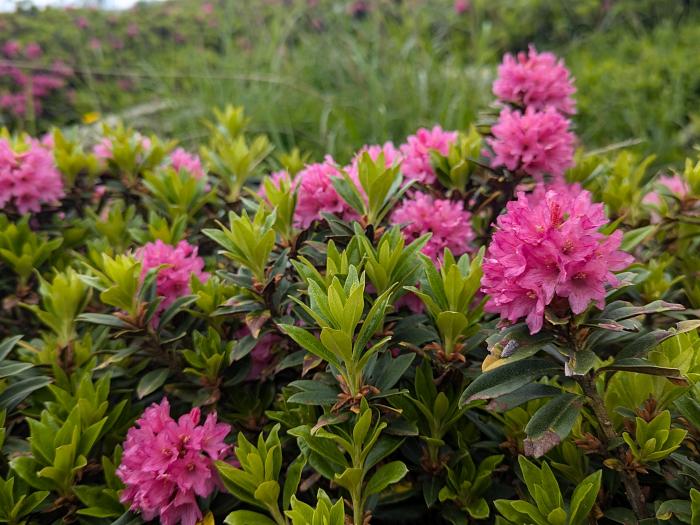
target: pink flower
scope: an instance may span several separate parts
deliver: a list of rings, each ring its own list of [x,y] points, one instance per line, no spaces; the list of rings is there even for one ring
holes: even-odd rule
[[[99,158],[108,159],[112,158],[112,152],[113,146],[111,140],[107,138],[102,138],[99,143],[96,144],[93,149],[93,153]]]
[[[209,414],[204,423],[200,425],[200,408],[194,408],[176,421],[170,415],[170,406],[166,397],[158,404],[154,404],[147,408],[134,427],[130,428],[123,446],[124,452],[116,475],[127,485],[121,496],[121,502],[130,504],[131,511],[140,512],[147,522],[159,516],[161,523],[172,525],[194,525],[203,518],[195,496],[208,497],[220,484],[213,461],[227,459],[231,451],[225,440],[230,431],[230,425],[217,422],[216,413]]]
[[[332,179],[341,175],[332,158],[328,155],[323,163],[319,163],[307,165],[297,176],[298,195],[294,218],[295,226],[302,229],[306,229],[316,220],[321,220],[323,213],[338,215],[345,220],[353,220],[358,216],[338,194],[333,186]]]
[[[175,246],[168,245],[159,239],[154,242],[148,243],[136,251],[136,258],[142,262],[141,278],[144,279],[149,270],[163,266],[158,272],[157,279],[157,295],[164,298],[158,309],[158,314],[163,311],[178,298],[191,293],[190,282],[192,274],[203,283],[207,281],[209,274],[203,271],[205,261],[197,255],[198,247],[190,245],[185,239],[181,241]]]
[[[551,107],[541,112],[529,107],[523,113],[506,108],[501,111],[498,122],[492,127],[493,138],[486,139],[494,153],[491,162],[492,167],[504,166],[511,171],[521,171],[540,180],[547,174],[555,178],[561,177],[567,168],[573,165],[575,136],[569,129],[569,121]]]
[[[686,197],[690,190],[687,182],[680,174],[676,174],[671,176],[661,176],[655,183],[655,190],[650,192],[645,195],[642,202],[655,208],[658,208],[662,201],[661,193],[658,190],[662,187],[676,196],[677,198],[682,199]],[[651,210],[651,223],[655,224],[660,222],[661,218],[658,212]]]
[[[432,184],[436,182],[436,176],[431,163],[430,150],[436,150],[445,157],[449,152],[450,146],[456,142],[458,134],[453,131],[443,131],[440,126],[436,126],[431,130],[424,128],[417,130],[416,134],[408,137],[406,143],[400,146],[400,151],[403,156],[401,172],[409,179],[413,179],[423,184]]]
[[[408,310],[414,314],[420,314],[425,311],[425,307],[423,302],[417,295],[412,292],[408,292],[402,296],[397,299],[394,306],[397,310],[405,306]]]
[[[80,29],[85,29],[89,27],[89,22],[85,17],[81,16],[75,20],[75,25]]]
[[[679,198],[684,198],[691,191],[686,180],[679,174],[677,174],[670,176],[661,176],[655,183],[656,188],[663,187],[668,191],[672,193]],[[657,205],[660,203],[660,194],[656,191],[652,191],[644,197],[643,202],[648,204]]]
[[[395,209],[390,218],[390,222],[395,225],[401,225],[403,235],[407,242],[411,242],[426,233],[432,233],[431,238],[421,251],[436,262],[440,262],[446,247],[457,257],[470,250],[470,242],[475,239],[470,220],[472,215],[464,209],[463,203],[446,199],[436,199],[424,193],[417,192],[410,198],[405,200]]]
[[[515,57],[509,53],[505,55],[502,63],[498,69],[498,77],[493,85],[493,92],[501,101],[516,104],[522,107],[532,107],[537,110],[543,110],[550,107],[564,114],[575,114],[575,102],[572,96],[576,91],[569,71],[565,66],[562,59],[558,60],[554,54],[548,52],[538,53],[533,45],[530,45],[527,55],[523,52],[518,53]]]
[[[196,154],[192,154],[181,148],[177,148],[170,154],[170,166],[178,172],[184,170],[191,174],[194,178],[199,179],[205,176],[204,171],[203,171],[200,158]]]
[[[519,192],[517,200],[508,203],[504,214],[497,219],[497,229],[487,250],[483,266],[482,291],[490,296],[486,306],[487,311],[500,314],[502,320],[515,323],[523,317],[533,334],[540,331],[543,325],[545,308],[550,305],[565,316],[567,310],[579,315],[593,302],[599,309],[605,306],[605,286],[618,286],[618,280],[612,272],[624,269],[632,262],[632,257],[618,250],[622,236],[620,230],[607,237],[598,230],[608,222],[602,204],[593,204],[589,192],[571,188],[567,191],[538,190],[542,197]]]
[[[455,0],[454,2],[454,6],[453,6],[455,13],[459,15],[463,14],[469,10],[471,6],[469,0]]]
[[[21,50],[21,46],[18,42],[13,40],[9,40],[4,43],[1,50],[4,55],[8,58],[15,58],[19,54]]]
[[[127,28],[127,34],[130,38],[134,38],[139,35],[140,30],[138,25],[134,23],[130,23]]]
[[[31,139],[24,144],[19,150],[15,150],[7,139],[0,139],[0,209],[4,208],[9,204],[13,204],[19,213],[39,212],[43,204],[56,204],[64,197],[64,187],[60,172],[56,168],[52,153],[38,141]]]
[[[41,57],[43,52],[41,46],[35,42],[27,44],[25,51],[25,55],[28,59],[33,60],[37,59]]]
[[[272,350],[283,338],[273,333],[266,333],[259,336],[254,347],[250,353],[251,361],[251,367],[245,381],[259,381],[263,379],[265,370],[274,362],[274,355]],[[248,327],[245,326],[236,332],[236,337],[241,338],[252,335]]]

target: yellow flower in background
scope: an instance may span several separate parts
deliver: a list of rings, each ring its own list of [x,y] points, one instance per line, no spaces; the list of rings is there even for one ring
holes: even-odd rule
[[[98,112],[89,112],[82,115],[82,122],[85,124],[92,124],[100,120],[101,116],[102,115]]]

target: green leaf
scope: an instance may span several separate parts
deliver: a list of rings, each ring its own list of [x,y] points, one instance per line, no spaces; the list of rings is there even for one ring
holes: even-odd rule
[[[263,502],[267,505],[272,506],[276,506],[280,491],[280,486],[278,482],[274,480],[267,480],[269,481],[264,481],[258,485],[254,493],[254,497],[259,501]]]
[[[688,380],[682,376],[681,371],[676,368],[666,367],[660,366],[650,361],[640,358],[624,358],[616,361],[612,364],[598,369],[596,373],[601,373],[611,371],[618,371],[633,372],[637,373],[664,377],[676,385],[684,386],[688,386]]]
[[[516,407],[520,406],[532,400],[548,397],[552,397],[560,393],[561,389],[553,386],[539,383],[530,383],[508,394],[499,397],[490,401],[486,407],[488,411],[504,412]]]
[[[598,358],[594,352],[590,350],[584,349],[572,353],[567,364],[568,372],[570,375],[577,376],[582,376],[589,372],[595,366],[598,361]]]
[[[225,518],[224,523],[227,525],[277,525],[273,520],[262,514],[256,512],[244,510],[238,510],[231,513]]]
[[[685,523],[690,523],[691,515],[691,505],[689,501],[675,499],[677,500],[667,500],[660,504],[656,511],[656,518],[663,521],[669,520],[675,516],[679,518],[679,520]]]
[[[689,394],[676,400],[674,404],[680,413],[696,428],[700,428],[700,402],[697,401]]]
[[[539,458],[567,437],[577,419],[582,406],[582,401],[579,396],[568,393],[563,393],[552,399],[546,404],[538,409],[529,422],[525,429],[527,437],[524,441],[524,453]]]
[[[600,487],[603,472],[599,470],[585,478],[582,482],[578,484],[573,493],[571,499],[569,513],[569,525],[580,525],[586,522],[591,511],[596,501]]]
[[[93,324],[109,326],[122,329],[133,329],[133,326],[121,319],[113,315],[108,314],[88,313],[84,313],[77,316],[77,321],[87,322]]]
[[[620,245],[620,250],[628,252],[632,250],[648,237],[652,236],[658,227],[656,224],[647,226],[628,231],[624,233],[622,241]]]
[[[297,344],[307,351],[329,363],[338,369],[342,368],[340,361],[328,350],[324,346],[318,339],[305,329],[293,325],[285,324],[278,324],[279,329],[294,340]]]
[[[5,409],[12,410],[27,397],[33,392],[46,386],[51,383],[51,378],[41,376],[27,378],[14,383],[4,390],[0,396],[0,409]]]
[[[21,374],[22,372],[34,367],[31,363],[26,363],[14,361],[7,361],[5,362],[0,362],[0,379],[6,378]]]
[[[316,405],[320,406],[327,405],[331,405],[337,402],[339,391],[331,386],[319,381],[305,380],[292,381],[288,386],[301,389],[301,392],[294,393],[288,399],[288,403],[297,403],[307,405]]]
[[[177,313],[198,299],[198,296],[194,295],[185,295],[177,298],[161,315],[158,322],[158,330],[162,329]]]
[[[398,482],[407,474],[408,470],[405,464],[400,461],[393,461],[378,468],[372,476],[366,486],[364,491],[366,496],[379,493],[390,485]]]
[[[300,482],[303,469],[306,464],[306,458],[302,453],[291,463],[287,469],[283,492],[282,508],[285,510],[289,508],[292,496],[294,496]]]
[[[503,365],[477,377],[464,391],[460,399],[460,405],[464,405],[475,400],[492,399],[510,393],[540,377],[557,373],[561,370],[551,362],[544,359],[535,358],[531,359],[525,359]]]
[[[361,483],[363,472],[361,468],[352,467],[348,467],[340,474],[336,474],[334,478],[336,483],[340,486],[351,492],[353,492]]]
[[[161,368],[152,371],[143,376],[138,383],[136,390],[138,398],[141,399],[159,389],[164,384],[168,377],[170,370],[167,368]]]
[[[10,352],[22,338],[22,335],[18,335],[16,336],[7,338],[3,340],[0,344],[0,361],[4,360]]]

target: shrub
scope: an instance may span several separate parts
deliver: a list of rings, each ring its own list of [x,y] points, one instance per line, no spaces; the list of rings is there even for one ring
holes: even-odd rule
[[[401,145],[366,146],[346,167],[328,157],[316,164],[300,151],[275,152],[267,136],[250,134],[242,108],[217,111],[199,159],[169,142],[120,126],[106,126],[91,141],[58,132],[42,147],[62,183],[62,193],[25,208],[8,198],[0,218],[0,287],[4,296],[0,318],[0,521],[8,523],[137,523],[156,518],[167,524],[291,525],[394,523],[584,523],[599,520],[634,523],[655,519],[694,524],[699,520],[700,371],[698,322],[700,162],[658,172],[627,150],[574,154],[567,145],[566,164],[546,134],[500,135],[496,126],[472,126],[463,131],[420,130]],[[526,162],[500,163],[496,145],[541,157],[536,171]],[[502,101],[503,114],[566,120],[552,105],[540,113]],[[35,142],[14,137],[7,144]]]

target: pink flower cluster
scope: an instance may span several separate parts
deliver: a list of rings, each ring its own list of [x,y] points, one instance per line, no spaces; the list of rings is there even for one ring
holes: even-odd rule
[[[505,167],[511,171],[519,170],[541,181],[544,175],[550,175],[556,179],[562,177],[566,169],[572,166],[573,160],[575,137],[569,130],[569,121],[554,109],[550,107],[544,111],[537,111],[529,106],[524,113],[508,108],[502,110],[498,121],[492,128],[493,137],[486,140],[493,150],[491,162],[492,167]]]
[[[144,520],[149,521],[158,517],[162,525],[194,525],[203,517],[195,497],[208,497],[220,483],[214,465],[215,460],[225,460],[230,453],[230,446],[223,442],[231,430],[228,424],[218,423],[216,413],[209,414],[203,424],[199,425],[201,417],[200,408],[194,408],[176,421],[170,415],[169,401],[165,397],[159,405],[154,404],[145,411],[134,427],[129,429],[124,445],[124,453],[116,474],[127,485],[121,496],[121,502],[130,504],[131,511],[140,511]]]
[[[205,175],[202,167],[200,158],[196,154],[192,154],[181,148],[176,148],[170,155],[170,166],[177,172],[184,170],[191,174],[194,178],[199,179],[203,178]]]
[[[441,261],[445,248],[449,248],[453,255],[459,256],[469,251],[471,242],[474,238],[474,233],[470,222],[471,214],[465,210],[462,202],[445,199],[436,199],[429,195],[417,191],[411,198],[405,200],[395,209],[390,218],[390,222],[395,225],[401,225],[403,235],[408,243],[427,233],[433,234],[422,251],[437,263]]]
[[[41,115],[45,99],[65,86],[67,78],[72,75],[72,70],[58,60],[51,65],[35,64],[44,55],[39,43],[29,43],[23,47],[20,43],[11,40],[4,43],[0,52],[7,60],[0,59],[0,79],[5,80],[0,85],[0,108],[5,110],[18,117],[26,117],[30,107],[35,115]],[[21,69],[14,64],[13,60],[31,61],[36,68],[29,71]],[[6,84],[6,88],[2,89],[2,84]]]
[[[400,146],[400,151],[403,156],[402,172],[407,179],[412,179],[423,184],[429,185],[436,183],[436,175],[431,164],[430,150],[436,150],[445,157],[449,152],[450,146],[456,142],[458,136],[457,132],[445,131],[439,126],[435,126],[431,130],[424,128],[419,129],[415,134],[408,137],[406,143]]]
[[[328,155],[323,162],[308,165],[298,173],[295,179],[298,190],[297,204],[294,217],[295,226],[302,229],[306,229],[316,220],[322,219],[322,213],[335,214],[346,220],[357,218],[357,214],[338,194],[333,186],[332,179],[341,175],[332,158]]]
[[[673,175],[668,175],[659,177],[655,184],[656,188],[663,187],[668,191],[672,193],[679,198],[684,198],[690,191],[689,185],[682,175],[678,174]],[[644,196],[644,202],[648,204],[652,204],[656,205],[660,203],[660,196],[658,191],[653,191]]]
[[[52,153],[38,141],[30,139],[19,150],[15,150],[10,142],[6,139],[0,139],[0,210],[12,203],[19,213],[40,212],[42,204],[57,203],[64,195],[64,187],[60,172],[56,168]]]
[[[507,203],[506,212],[497,219],[498,228],[487,251],[483,266],[482,291],[490,296],[486,306],[487,311],[500,314],[501,319],[515,322],[524,317],[531,333],[538,333],[543,325],[545,308],[551,305],[560,316],[569,311],[580,315],[592,302],[603,309],[606,285],[617,286],[619,281],[612,272],[622,270],[632,262],[632,256],[618,250],[623,233],[618,230],[609,236],[599,233],[599,228],[608,222],[602,204],[593,204],[589,192],[572,190],[568,192],[546,190],[543,198],[519,192],[517,200]]]
[[[164,298],[159,307],[158,312],[162,312],[178,298],[191,292],[190,281],[192,275],[204,283],[210,275],[203,271],[205,261],[197,255],[198,248],[183,240],[175,246],[168,245],[159,239],[145,245],[136,251],[136,256],[142,263],[142,269],[141,278],[144,279],[149,270],[163,266],[158,272],[157,279],[157,294]]]
[[[559,59],[553,54],[548,52],[538,53],[534,46],[530,44],[528,53],[521,52],[514,56],[509,53],[505,55],[502,63],[498,69],[498,76],[493,85],[493,92],[501,101],[514,104],[523,107],[531,107],[539,111],[544,110],[550,107],[564,114],[575,114],[575,102],[572,96],[576,92],[569,70],[565,67],[563,60]]]
[[[662,202],[662,197],[659,190],[662,186],[665,190],[673,194],[679,199],[684,199],[691,190],[686,180],[679,174],[674,175],[668,175],[659,177],[655,184],[655,190],[648,193],[643,199],[643,203],[657,208]],[[651,212],[651,223],[658,223],[662,220],[658,212],[653,210]]]

